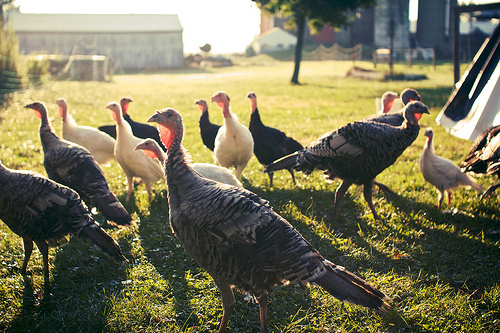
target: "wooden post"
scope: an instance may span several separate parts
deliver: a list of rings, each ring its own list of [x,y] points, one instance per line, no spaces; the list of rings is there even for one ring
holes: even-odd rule
[[[394,41],[394,20],[391,16],[389,29],[390,41],[390,47],[389,58],[390,76],[392,79],[393,75],[393,61]]]
[[[453,54],[454,74],[454,82],[455,84],[459,81],[460,77],[460,42],[459,25],[459,21],[460,13],[457,6],[453,6],[451,9],[452,15],[452,29],[453,47],[453,51],[452,56]]]

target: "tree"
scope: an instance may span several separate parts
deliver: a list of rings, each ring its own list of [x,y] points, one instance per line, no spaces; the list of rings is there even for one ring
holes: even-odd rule
[[[274,15],[285,17],[290,17],[288,27],[296,27],[297,31],[297,43],[295,49],[295,67],[291,82],[294,84],[299,84],[298,77],[305,35],[305,28],[308,24],[312,34],[319,32],[327,24],[332,27],[345,27],[351,22],[355,9],[362,7],[367,8],[376,5],[376,0],[280,0],[251,0],[257,3],[260,9]]]
[[[4,28],[3,27],[3,20],[4,6],[7,7],[10,5],[12,5],[14,0],[0,0],[0,29]]]

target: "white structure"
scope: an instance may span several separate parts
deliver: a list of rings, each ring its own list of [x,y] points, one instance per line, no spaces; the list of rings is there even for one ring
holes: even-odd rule
[[[124,69],[133,69],[140,70],[148,68],[176,68],[184,66],[183,44],[182,35],[183,29],[177,15],[153,14],[25,14],[17,12],[9,12],[6,19],[18,36],[19,44],[19,52],[26,54],[89,55],[104,55]]]
[[[262,54],[270,52],[284,50],[293,49],[297,42],[297,37],[289,33],[278,27],[275,27],[262,34],[255,37],[251,45],[255,54]]]

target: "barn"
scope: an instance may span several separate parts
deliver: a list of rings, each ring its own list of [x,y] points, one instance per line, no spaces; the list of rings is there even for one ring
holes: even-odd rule
[[[285,31],[279,27],[275,27],[255,37],[251,44],[252,47],[255,54],[260,54],[269,53],[269,52],[286,50],[294,48],[297,42],[297,37],[288,32]]]
[[[19,51],[24,54],[81,55],[98,55],[107,57],[116,67],[126,70],[141,70],[155,68],[178,68],[184,66],[183,42],[182,36],[183,30],[177,14],[29,14],[17,12],[10,12],[7,17],[8,22],[16,33],[19,43]]]

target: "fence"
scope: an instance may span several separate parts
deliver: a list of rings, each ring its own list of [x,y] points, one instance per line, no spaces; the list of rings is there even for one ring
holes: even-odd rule
[[[351,48],[346,48],[342,47],[337,44],[333,44],[331,47],[327,47],[321,44],[314,50],[309,52],[304,51],[302,57],[303,60],[314,60],[318,61],[327,60],[337,60],[358,61],[362,61],[362,57],[363,45],[359,44]]]

